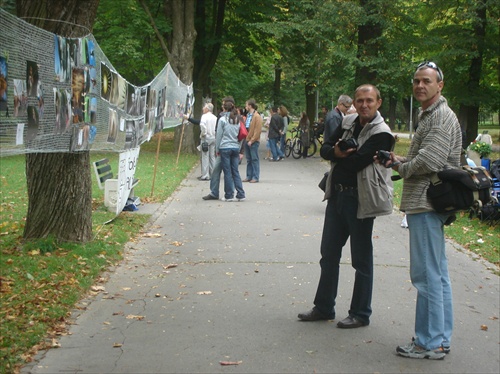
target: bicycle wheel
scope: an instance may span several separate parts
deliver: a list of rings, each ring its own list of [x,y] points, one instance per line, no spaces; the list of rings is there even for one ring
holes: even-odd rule
[[[285,156],[288,157],[289,157],[292,151],[293,146],[292,143],[292,139],[287,139],[285,145]]]
[[[317,149],[316,139],[312,139],[314,140],[310,142],[310,147],[309,145],[307,157],[312,157],[316,153]]]
[[[292,154],[293,158],[298,159],[302,157],[302,143],[299,139],[295,139],[297,140],[294,140],[292,148]]]

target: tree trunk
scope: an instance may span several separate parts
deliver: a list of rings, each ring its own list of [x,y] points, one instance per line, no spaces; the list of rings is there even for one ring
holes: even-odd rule
[[[165,0],[164,5],[165,16],[172,26],[172,30],[166,37],[170,54],[170,58],[169,62],[172,68],[175,73],[183,83],[188,85],[193,82],[194,54],[193,54],[197,32],[195,28],[195,8],[196,2],[192,0],[187,1],[181,0]],[[190,125],[179,126],[175,129],[174,140],[177,150],[180,146],[181,153],[197,153],[197,140],[195,143],[194,126]]]
[[[24,235],[24,239],[34,239],[52,236],[57,240],[83,242],[89,241],[92,237],[92,230],[91,179],[89,157],[89,151],[70,154],[53,153],[49,154],[29,154],[26,158],[26,169],[28,196],[29,201],[27,217]],[[100,0],[90,0],[83,2],[79,0],[16,0],[17,16],[24,18],[28,22],[46,30],[63,36],[81,37],[91,32],[98,6]]]
[[[471,61],[471,64],[469,68],[469,79],[467,83],[468,93],[470,98],[476,98],[480,97],[480,81],[481,77],[483,56],[487,22],[486,15],[486,7],[485,0],[480,0],[476,2],[474,29],[474,33],[473,37],[475,42],[472,46],[472,50],[475,51],[474,56]],[[467,145],[476,138],[478,132],[479,112],[480,101],[472,99],[473,100],[471,104],[461,104],[460,112],[465,113],[466,143]]]
[[[357,58],[359,63],[356,69],[355,78],[356,87],[362,84],[370,83],[376,85],[377,83],[377,70],[379,67],[372,65],[382,48],[381,44],[378,39],[382,36],[382,27],[380,22],[381,18],[379,10],[378,0],[361,0],[360,3],[366,14],[364,23],[358,26],[358,47]]]
[[[306,105],[306,113],[310,121],[311,125],[312,126],[314,122],[316,113],[316,83],[312,82],[305,85]]]
[[[86,242],[92,238],[92,227],[91,216],[92,212],[91,179],[89,164],[89,152],[66,154],[57,153],[31,154],[26,155],[26,171],[29,201],[27,219],[23,238],[29,239],[42,238],[52,236],[59,240],[75,242]]]
[[[389,125],[391,129],[391,130],[395,130],[396,126],[396,114],[397,102],[397,98],[396,98],[392,96],[390,97],[389,98]]]
[[[281,81],[282,69],[279,64],[279,61],[276,61],[275,72],[275,78],[273,88],[273,96],[272,101],[274,105],[274,106],[278,107],[282,104],[281,93]]]

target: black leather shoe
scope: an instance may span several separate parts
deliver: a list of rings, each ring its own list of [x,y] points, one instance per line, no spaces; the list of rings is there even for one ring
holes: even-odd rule
[[[305,321],[311,321],[326,320],[330,320],[335,319],[327,316],[318,311],[315,307],[309,311],[304,313],[299,313],[298,316],[299,319]]]
[[[348,316],[348,317],[337,323],[337,327],[346,329],[351,328],[356,328],[366,326],[368,325],[354,317]]]
[[[202,197],[203,200],[219,200],[219,198],[212,196],[214,195],[209,194],[207,195]]]

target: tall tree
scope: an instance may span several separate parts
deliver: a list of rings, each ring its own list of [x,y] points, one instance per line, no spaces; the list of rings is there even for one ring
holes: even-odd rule
[[[27,186],[29,202],[24,236],[25,240],[52,236],[59,240],[64,241],[86,242],[92,238],[91,209],[91,183],[89,151],[74,153],[39,153],[26,155],[26,166]],[[72,37],[84,36],[91,29],[95,18],[99,0],[91,0],[84,2],[77,0],[17,0],[16,4],[18,17],[23,17],[26,21],[46,30],[63,36]]]

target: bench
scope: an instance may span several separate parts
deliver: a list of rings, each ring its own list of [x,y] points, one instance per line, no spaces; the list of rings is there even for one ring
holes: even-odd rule
[[[113,179],[113,175],[109,159],[106,158],[93,162],[93,165],[99,189],[104,190],[104,205],[110,210],[115,209],[117,204],[118,184],[118,179]],[[136,206],[140,204],[140,201],[139,197],[134,196],[134,187],[140,182],[135,177],[131,186],[129,196],[126,203],[125,208],[132,205]],[[129,210],[138,210],[136,209],[126,209]]]

